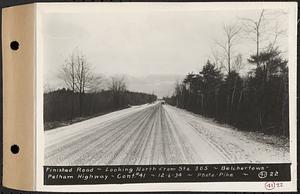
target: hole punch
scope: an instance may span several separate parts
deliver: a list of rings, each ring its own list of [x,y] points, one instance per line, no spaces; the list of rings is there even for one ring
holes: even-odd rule
[[[11,146],[11,152],[14,154],[18,154],[20,149],[19,146],[14,144],[14,145]]]
[[[12,41],[10,44],[11,49],[14,50],[18,50],[20,45],[19,46],[19,42],[17,41]]]

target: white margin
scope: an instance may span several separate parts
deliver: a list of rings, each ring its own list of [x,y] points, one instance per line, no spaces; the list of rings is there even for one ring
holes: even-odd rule
[[[297,127],[296,118],[297,114],[296,110],[297,104],[296,98],[297,84],[297,2],[225,2],[200,2],[196,3],[37,3],[36,10],[36,88],[36,165],[36,190],[41,191],[64,192],[94,192],[99,191],[104,192],[121,191],[125,192],[132,191],[197,191],[230,191],[235,192],[239,191],[246,192],[272,192],[297,191]],[[43,118],[43,49],[42,34],[43,30],[42,21],[44,13],[88,12],[107,11],[136,11],[138,12],[144,9],[159,9],[164,12],[166,4],[174,9],[179,11],[183,9],[192,11],[211,10],[258,9],[266,8],[271,9],[287,9],[289,14],[289,28],[288,32],[289,40],[289,102],[290,136],[290,155],[292,163],[291,170],[292,182],[283,182],[284,187],[273,190],[266,190],[264,186],[265,182],[206,182],[188,183],[160,183],[126,184],[90,185],[75,185],[53,186],[47,186],[43,185],[44,143]]]

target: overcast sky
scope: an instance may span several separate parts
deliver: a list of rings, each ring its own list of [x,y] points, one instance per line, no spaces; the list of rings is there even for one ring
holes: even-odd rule
[[[54,88],[63,87],[63,83],[59,79],[57,75],[67,56],[71,54],[73,50],[78,49],[85,55],[88,61],[93,67],[95,73],[103,75],[107,77],[117,74],[126,75],[129,89],[135,91],[149,92],[154,91],[159,97],[172,94],[174,83],[189,72],[195,72],[199,71],[211,55],[212,50],[215,46],[214,40],[223,40],[222,28],[223,24],[232,24],[239,21],[239,18],[245,17],[254,19],[258,17],[261,10],[239,10],[217,11],[177,10],[156,10],[151,9],[142,11],[133,12],[125,11],[106,11],[66,13],[44,13],[42,19],[42,24],[44,59],[44,69],[45,83],[47,87]],[[243,54],[244,62],[250,54],[255,52],[255,44],[241,37],[234,49],[235,54],[239,53]],[[288,43],[281,40],[280,45],[285,50]],[[286,28],[287,23],[281,23],[281,28]]]

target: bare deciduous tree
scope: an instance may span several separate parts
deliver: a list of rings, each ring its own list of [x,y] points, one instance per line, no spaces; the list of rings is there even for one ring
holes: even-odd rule
[[[224,24],[223,27],[223,32],[225,36],[225,40],[221,42],[219,41],[215,41],[218,46],[223,49],[227,63],[227,70],[229,74],[231,71],[232,56],[233,54],[233,48],[235,44],[238,37],[239,32],[240,34],[241,29],[237,24],[229,25]]]
[[[111,85],[110,83],[109,89],[115,92],[121,92],[126,90],[125,76],[124,78],[124,76],[120,77],[115,76],[111,78]]]
[[[123,91],[124,92],[126,91],[126,87],[125,78],[124,76],[120,77],[115,76],[111,78],[111,82],[109,86],[109,90],[111,90],[113,94],[113,99],[114,105],[115,107],[119,107],[121,103]]]
[[[256,43],[256,54],[259,55],[260,48],[260,44],[263,38],[262,39],[263,34],[263,30],[265,30],[265,25],[266,27],[265,20],[265,15],[264,17],[265,10],[263,9],[260,13],[259,17],[257,19],[245,18],[241,18],[243,26],[243,30],[247,37]]]
[[[278,18],[286,14],[285,12],[281,11],[271,12],[273,11],[268,11],[264,9],[263,8],[257,18],[253,19],[254,18],[240,18],[240,19],[242,23],[242,27],[245,37],[255,42],[256,46],[256,53],[257,57],[261,52],[262,46],[267,40],[268,44],[268,47],[270,47],[274,48],[279,36],[281,36],[285,34],[285,29],[280,29],[279,24]],[[261,64],[257,63],[257,67]]]
[[[76,91],[76,76],[75,72],[76,66],[76,58],[74,53],[72,53],[65,61],[65,62],[62,67],[60,74],[58,75],[60,79],[61,79],[64,81],[66,88],[71,90],[74,94]]]
[[[71,113],[70,117],[73,118],[74,116],[75,97],[76,87],[76,80],[75,76],[76,60],[75,53],[73,52],[65,61],[65,62],[62,66],[61,72],[59,73],[58,77],[64,81],[65,85],[66,88],[72,91],[72,100]]]
[[[74,110],[75,96],[74,96],[77,92],[79,95],[79,108],[80,114],[81,116],[82,112],[84,94],[92,88],[92,87],[95,88],[95,81],[100,84],[99,82],[100,78],[95,76],[91,69],[91,64],[88,63],[85,56],[78,51],[76,49],[66,60],[62,67],[61,73],[59,75],[60,78],[64,81],[66,88],[70,89],[73,93],[72,111],[72,115]]]

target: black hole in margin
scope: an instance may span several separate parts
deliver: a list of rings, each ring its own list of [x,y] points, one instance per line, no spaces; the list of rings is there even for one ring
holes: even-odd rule
[[[18,154],[20,149],[18,145],[12,145],[11,148],[11,152],[14,154]]]
[[[19,48],[19,43],[16,41],[12,41],[10,44],[11,49],[14,50],[18,50]]]

